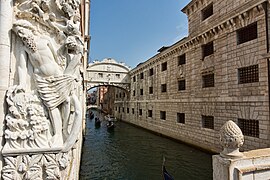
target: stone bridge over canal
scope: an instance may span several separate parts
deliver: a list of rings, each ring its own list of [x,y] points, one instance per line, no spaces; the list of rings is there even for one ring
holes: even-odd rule
[[[89,89],[98,86],[107,86],[105,85],[115,86],[128,90],[130,89],[130,77],[129,72],[131,69],[123,63],[119,63],[114,60],[115,59],[109,58],[107,58],[101,61],[93,61],[95,62],[89,64],[87,68],[87,73],[86,77],[85,84],[88,90]]]

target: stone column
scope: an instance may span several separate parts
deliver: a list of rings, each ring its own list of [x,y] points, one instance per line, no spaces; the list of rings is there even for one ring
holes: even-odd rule
[[[9,84],[9,79],[10,61],[11,37],[12,20],[13,10],[13,0],[1,0],[0,3],[0,77],[1,75],[0,82],[0,139],[1,143],[0,146],[2,150],[3,140],[3,131],[4,121],[6,109],[5,98],[5,94]],[[0,169],[2,169],[2,157],[0,154]],[[1,178],[1,173],[0,176]]]

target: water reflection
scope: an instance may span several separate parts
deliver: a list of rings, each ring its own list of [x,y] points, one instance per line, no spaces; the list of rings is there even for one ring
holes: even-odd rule
[[[85,141],[83,147],[80,175],[80,180],[99,180],[103,179],[114,180],[157,180],[162,179],[161,168],[163,154],[166,158],[166,168],[175,179],[192,180],[207,180],[212,179],[212,172],[211,155],[180,143],[153,134],[149,132],[122,122],[117,122],[116,127],[113,132],[108,132],[106,128],[106,122],[103,117],[100,117],[102,121],[100,128],[95,128],[94,120],[87,119]]]

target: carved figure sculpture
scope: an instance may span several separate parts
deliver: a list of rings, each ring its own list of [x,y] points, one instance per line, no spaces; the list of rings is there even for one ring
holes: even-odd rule
[[[221,156],[226,157],[233,158],[242,157],[243,155],[240,151],[239,153],[239,148],[243,145],[244,141],[244,137],[240,128],[234,122],[230,120],[231,121],[227,121],[222,127],[220,131],[220,142],[224,149],[223,150],[220,154]]]
[[[76,86],[76,79],[73,75],[68,73],[64,74],[63,71],[58,64],[59,62],[56,51],[52,44],[50,40],[47,36],[36,36],[34,29],[31,24],[27,21],[23,20],[18,20],[14,25],[13,30],[22,41],[24,45],[20,53],[20,57],[18,61],[18,65],[19,85],[25,85],[26,62],[28,57],[34,69],[33,73],[39,95],[49,112],[50,117],[53,127],[54,132],[53,137],[51,142],[53,147],[63,147],[62,125],[62,121],[63,115],[65,123],[70,114],[70,106],[74,107],[75,111],[76,123],[81,123],[81,106],[79,101],[77,97],[73,92]],[[72,128],[70,134],[74,136],[79,132],[78,125]],[[66,142],[69,140],[66,140],[65,144],[64,151],[68,151],[71,147],[72,142]],[[73,136],[73,145],[75,142]],[[76,58],[81,58],[81,53],[80,56]],[[68,137],[64,138],[68,139]]]

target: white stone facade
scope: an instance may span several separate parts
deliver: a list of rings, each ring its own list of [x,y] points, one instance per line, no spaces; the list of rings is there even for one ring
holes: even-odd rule
[[[85,89],[83,89],[83,81],[87,59],[89,20],[90,1],[81,4],[80,0],[71,1],[59,0],[24,0],[20,1],[4,0],[0,2],[0,24],[1,44],[0,48],[1,66],[0,73],[2,77],[0,81],[1,85],[1,128],[1,141],[3,145],[1,149],[1,179],[7,180],[16,179],[78,179],[79,173],[83,123],[85,108]]]

